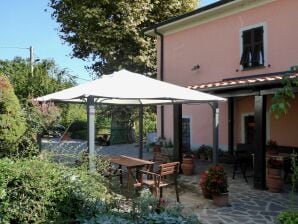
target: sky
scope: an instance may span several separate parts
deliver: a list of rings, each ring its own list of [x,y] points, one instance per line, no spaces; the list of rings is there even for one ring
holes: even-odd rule
[[[78,83],[83,83],[91,79],[91,76],[85,68],[89,63],[80,59],[75,58],[71,58],[72,47],[63,42],[59,37],[58,28],[59,26],[51,16],[51,10],[48,6],[49,0],[1,0],[0,9],[0,60],[10,60],[17,56],[20,56],[24,58],[29,58],[29,48],[31,45],[34,49],[34,59],[54,59],[57,65],[61,68],[66,68],[72,75],[79,76]],[[207,5],[216,1],[217,0],[201,0],[201,6]]]

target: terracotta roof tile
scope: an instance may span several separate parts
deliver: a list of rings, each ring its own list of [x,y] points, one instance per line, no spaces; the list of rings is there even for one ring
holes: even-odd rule
[[[276,82],[282,80],[285,75],[287,75],[287,73],[282,72],[284,73],[276,74],[269,74],[259,75],[249,76],[241,78],[223,79],[225,80],[220,81],[205,83],[197,84],[192,86],[188,86],[188,88],[197,90],[211,88],[224,87],[240,85],[254,85],[258,83],[267,84],[267,83]],[[293,78],[298,77],[298,73],[296,73],[291,75],[288,77]]]

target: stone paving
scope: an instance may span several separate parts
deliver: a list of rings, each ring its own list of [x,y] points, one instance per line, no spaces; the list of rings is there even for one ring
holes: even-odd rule
[[[249,224],[258,223],[262,223],[267,224],[276,223],[276,217],[279,213],[279,212],[287,209],[289,204],[289,194],[285,192],[281,193],[273,193],[263,190],[255,190],[250,183],[248,185],[241,176],[233,180],[229,177],[229,199],[230,205],[227,207],[217,207],[213,205],[212,200],[210,200],[203,198],[201,191],[198,186],[198,175],[194,175],[189,177],[182,175],[179,179],[179,184],[183,183],[181,194],[181,202],[184,207],[184,211],[187,213],[194,213],[198,215],[200,221],[204,224],[232,224],[245,223]],[[175,193],[170,190],[167,192],[170,194]]]
[[[180,200],[185,213],[198,215],[200,221],[204,224],[236,224],[240,223],[247,224],[268,224],[277,223],[276,218],[280,211],[286,210],[289,205],[289,191],[285,187],[285,191],[281,193],[273,193],[263,190],[255,190],[252,186],[252,178],[249,178],[249,182],[248,185],[240,175],[236,175],[235,181],[231,179],[231,164],[226,167],[229,174],[229,199],[230,205],[227,207],[216,207],[211,200],[203,198],[202,193],[198,185],[199,181],[199,173],[207,168],[210,164],[210,162],[203,161],[198,160],[196,166],[196,174],[191,176],[180,175],[178,182],[179,182]],[[126,145],[100,146],[96,148],[96,154],[109,155],[125,155],[138,157],[138,147],[134,144],[124,144]],[[74,150],[66,146],[68,145],[64,143],[63,147],[56,147],[55,150],[49,150],[58,153],[58,151],[63,154],[74,154],[76,157],[80,152],[77,147],[71,147],[76,149]],[[174,192],[172,188],[164,190],[164,199],[170,204],[174,204],[175,202],[172,196]],[[151,159],[153,154],[145,149],[144,150],[143,155],[145,159]]]

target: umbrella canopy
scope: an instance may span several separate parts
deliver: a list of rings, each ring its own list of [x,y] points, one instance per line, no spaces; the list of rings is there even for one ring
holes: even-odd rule
[[[176,85],[150,78],[140,74],[130,72],[126,70],[122,70],[109,75],[103,75],[96,80],[44,96],[38,98],[35,100],[44,102],[49,101],[74,102],[87,102],[88,130],[89,167],[90,171],[95,171],[94,154],[95,156],[95,104],[107,104],[130,105],[140,105],[140,122],[139,120],[140,130],[142,131],[142,106],[145,105],[155,105],[184,103],[192,103],[213,102],[224,101],[226,99],[209,94],[200,92]],[[139,150],[139,157],[142,158],[142,149],[143,145],[142,134],[141,132],[139,140],[140,149]]]
[[[109,75],[103,75],[96,80],[44,96],[36,98],[37,101],[52,101],[75,102],[85,102],[83,98],[94,97],[96,103],[107,104],[138,105],[153,105],[164,104],[204,102],[213,101],[225,101],[225,99],[223,98],[193,90],[187,88],[150,78],[143,75],[127,71],[128,70],[122,70]]]

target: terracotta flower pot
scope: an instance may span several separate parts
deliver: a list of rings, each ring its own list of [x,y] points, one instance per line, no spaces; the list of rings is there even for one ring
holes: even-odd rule
[[[283,180],[280,176],[276,176],[270,175],[267,178],[267,186],[269,191],[275,193],[280,192],[283,187]]]
[[[159,145],[154,145],[153,148],[153,153],[160,152],[161,152],[161,146]]]
[[[194,168],[194,164],[192,163],[182,163],[181,167],[184,175],[192,175],[193,173]]]
[[[217,206],[223,207],[224,206],[228,206],[229,204],[228,192],[226,193],[222,193],[219,195],[214,195],[213,198],[213,204]]]
[[[183,159],[181,167],[184,175],[191,175],[193,174],[194,166],[195,168],[194,159],[191,157],[183,157]]]
[[[268,168],[268,176],[277,176],[281,177],[281,169]]]

